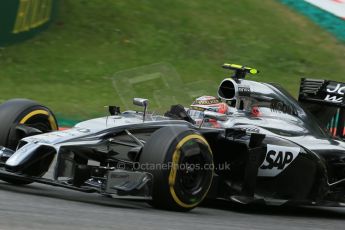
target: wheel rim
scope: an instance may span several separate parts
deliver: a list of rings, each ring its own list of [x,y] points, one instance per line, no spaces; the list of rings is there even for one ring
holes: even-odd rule
[[[23,124],[33,128],[35,128],[43,132],[44,133],[51,131],[55,130],[54,129],[51,125],[49,121],[48,122],[47,117],[40,115],[36,115],[28,120],[24,123]]]
[[[45,110],[41,109],[37,110],[33,110],[33,111],[26,114],[19,120],[17,124],[25,125],[39,130],[43,133],[47,133],[48,132],[57,130],[57,124],[52,114]],[[11,149],[15,149],[17,146],[19,141],[27,136],[23,133],[20,132],[16,132],[14,128],[10,133],[11,137],[7,142],[7,147]]]
[[[180,187],[183,189],[184,193],[193,195],[199,191],[204,177],[205,177],[205,170],[199,168],[207,164],[206,160],[204,159],[202,151],[202,147],[200,143],[194,141],[190,144],[186,143],[187,146],[183,146],[180,151],[181,151],[183,157],[181,160],[181,165],[183,166],[180,170]],[[195,151],[199,151],[196,155],[190,155],[190,153]]]
[[[213,169],[205,168],[206,164],[213,165],[212,157],[212,153],[205,139],[198,135],[191,135],[186,137],[181,141],[179,143],[173,156],[173,167],[170,177],[174,176],[173,181],[169,180],[171,194],[176,203],[185,208],[192,208],[198,205],[206,196],[212,181]],[[174,163],[178,163],[177,169],[173,168],[177,166]]]
[[[46,132],[56,130],[58,129],[55,119],[51,113],[47,111],[42,109],[40,109],[32,111],[24,116],[19,122],[19,124],[24,124],[38,129],[42,131],[42,132]],[[42,130],[38,128],[43,128],[43,130]]]

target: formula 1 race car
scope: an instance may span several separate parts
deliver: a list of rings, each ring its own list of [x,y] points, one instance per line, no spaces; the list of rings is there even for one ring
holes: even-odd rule
[[[222,81],[218,90],[218,98],[229,107],[221,111],[210,109],[215,102],[213,98],[208,106],[193,106],[187,109],[179,105],[172,106],[165,116],[154,115],[147,112],[148,100],[137,98],[133,100],[134,104],[143,107],[143,111],[129,111],[121,112],[117,106],[109,106],[109,116],[84,121],[67,130],[57,131],[58,127],[56,120],[51,110],[30,100],[22,99],[12,99],[0,105],[0,159],[0,179],[13,184],[22,185],[35,182],[77,190],[83,192],[95,192],[109,196],[138,196],[146,198],[154,207],[173,210],[185,211],[194,208],[205,199],[223,199],[243,204],[252,204],[259,203],[281,205],[285,204],[298,205],[339,206],[345,205],[345,144],[340,131],[338,137],[333,137],[326,132],[326,123],[338,110],[342,110],[339,124],[344,124],[343,114],[345,85],[333,81],[302,79],[299,102],[278,85],[245,80],[247,74],[256,74],[258,70],[238,65],[226,64],[222,67],[236,71],[233,76]],[[44,173],[53,168],[53,175],[49,177]],[[201,123],[198,119],[195,114],[201,115]]]

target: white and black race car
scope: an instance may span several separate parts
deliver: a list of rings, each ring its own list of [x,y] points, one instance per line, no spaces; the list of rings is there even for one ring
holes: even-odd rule
[[[59,131],[56,120],[51,110],[30,100],[22,99],[12,99],[0,105],[0,157],[0,179],[16,185],[23,185],[35,182],[77,190],[83,192],[95,192],[112,197],[129,196],[145,197],[154,206],[158,208],[186,211],[196,207],[205,199],[223,199],[245,204],[253,203],[332,206],[345,206],[345,143],[341,137],[333,137],[325,132],[325,123],[337,110],[345,107],[344,98],[345,84],[330,81],[306,79],[302,80],[299,101],[297,101],[278,85],[245,80],[246,74],[258,72],[254,69],[236,65],[225,64],[224,68],[235,70],[235,75],[222,81],[218,91],[219,98],[229,105],[229,111],[225,113],[202,110],[202,123],[197,123],[182,106],[173,106],[165,117],[147,113],[148,99],[134,99],[135,104],[144,107],[143,112],[133,111],[120,112],[119,108],[115,106],[108,107],[111,115],[81,122],[70,129]],[[216,127],[207,125],[210,121],[218,123]],[[45,174],[50,168],[53,172],[51,176]],[[339,124],[344,124],[344,116],[341,116]]]

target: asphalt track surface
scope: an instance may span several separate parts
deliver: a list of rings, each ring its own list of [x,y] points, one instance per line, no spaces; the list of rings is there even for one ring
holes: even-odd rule
[[[315,230],[320,229],[345,229],[345,208],[293,208],[271,207],[243,208],[236,207],[229,203],[219,202],[215,204],[206,204],[188,213],[181,213],[157,210],[150,207],[146,202],[138,200],[128,200],[107,198],[96,194],[88,194],[44,185],[36,184],[21,187],[10,185],[4,182],[0,182],[0,229],[95,229],[138,229],[142,230],[149,229],[221,229],[261,229],[265,230],[290,229],[311,229]]]

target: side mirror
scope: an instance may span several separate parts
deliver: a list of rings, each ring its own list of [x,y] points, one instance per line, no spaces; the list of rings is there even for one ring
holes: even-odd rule
[[[205,112],[204,110],[204,118],[208,118],[217,120],[218,121],[224,121],[228,120],[228,118],[226,114],[223,114],[219,113],[206,110]]]
[[[133,98],[133,104],[139,106],[143,107],[147,107],[149,103],[149,100],[148,99],[140,98]]]
[[[148,108],[149,101],[148,99],[140,98],[133,98],[133,104],[139,106],[144,107],[143,118],[143,122],[145,122],[146,115],[147,111],[147,106]]]

